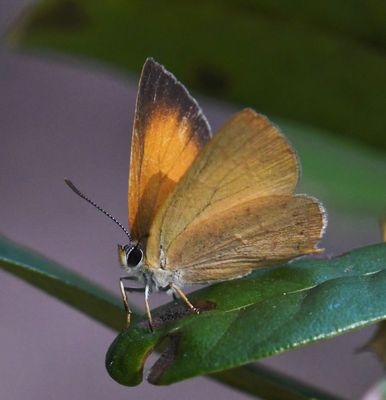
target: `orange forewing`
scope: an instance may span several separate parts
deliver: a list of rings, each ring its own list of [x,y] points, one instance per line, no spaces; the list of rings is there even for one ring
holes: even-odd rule
[[[197,103],[189,94],[183,85],[170,73],[152,59],[147,59],[142,71],[139,86],[132,137],[128,200],[129,210],[129,222],[132,237],[137,240],[146,241],[151,224],[157,211],[177,183],[188,169],[204,145],[210,137],[210,129],[207,121]]]

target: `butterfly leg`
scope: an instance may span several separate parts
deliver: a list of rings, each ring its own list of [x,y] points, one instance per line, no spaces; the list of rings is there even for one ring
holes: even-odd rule
[[[120,285],[120,290],[126,313],[126,328],[128,328],[130,324],[131,316],[132,312],[129,306],[128,300],[126,291],[127,292],[144,292],[145,288],[138,288],[126,287],[123,282],[125,280],[130,280],[130,277],[123,277],[119,279]]]
[[[175,291],[177,292],[180,297],[186,304],[191,310],[198,314],[199,314],[199,309],[193,306],[193,305],[189,300],[186,295],[182,292],[182,290],[173,284],[171,284],[171,288]]]
[[[146,313],[148,318],[150,330],[153,331],[153,323],[150,309],[148,300],[150,291],[150,288],[148,284],[145,287],[145,303]]]

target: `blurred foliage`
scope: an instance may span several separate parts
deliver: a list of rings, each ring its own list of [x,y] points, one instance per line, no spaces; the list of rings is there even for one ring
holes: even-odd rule
[[[249,0],[210,0],[205,2],[169,0],[165,1],[113,0],[98,2],[90,0],[41,0],[28,11],[13,30],[12,37],[19,45],[90,57],[115,65],[123,70],[139,72],[145,58],[151,55],[165,65],[189,87],[218,98],[250,106],[261,112],[305,123],[343,134],[386,149],[386,125],[384,115],[386,100],[386,2],[377,0],[327,1],[322,2]]]
[[[372,351],[377,355],[386,369],[386,321],[382,321],[379,325],[376,332],[368,343],[360,350],[368,350]]]
[[[308,400],[312,399],[325,400],[344,400],[339,396],[334,395],[323,390],[308,386],[303,383],[298,382],[293,379],[278,373],[258,363],[252,363],[244,366],[214,373],[207,376],[229,386],[243,391],[250,394],[255,394],[259,399],[276,400]]]
[[[298,151],[303,169],[302,190],[320,198],[330,207],[350,212],[378,215],[384,211],[386,195],[386,159],[379,149],[383,147],[385,136],[383,109],[386,102],[386,65],[384,55],[380,50],[386,42],[382,11],[386,7],[386,3],[352,1],[349,6],[342,2],[304,3],[270,2],[241,0],[235,1],[180,2],[173,0],[161,2],[114,0],[107,2],[94,2],[90,0],[46,0],[39,2],[24,14],[14,26],[11,36],[15,42],[25,47],[42,49],[93,58],[114,65],[123,71],[138,72],[147,56],[153,55],[188,86],[222,99],[234,101],[253,107],[260,112],[271,113],[339,131],[377,145],[378,149],[370,149],[317,129],[275,118]]]
[[[119,331],[124,328],[126,318],[122,302],[120,299],[104,289],[92,283],[78,274],[72,272],[59,264],[0,235],[0,268],[14,275],[45,292],[77,309],[85,314],[107,326]]]

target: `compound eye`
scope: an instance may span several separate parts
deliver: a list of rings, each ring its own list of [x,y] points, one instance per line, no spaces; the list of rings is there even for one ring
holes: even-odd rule
[[[142,250],[138,247],[131,247],[133,248],[126,249],[127,266],[130,267],[135,267],[140,264],[143,258],[143,254]]]

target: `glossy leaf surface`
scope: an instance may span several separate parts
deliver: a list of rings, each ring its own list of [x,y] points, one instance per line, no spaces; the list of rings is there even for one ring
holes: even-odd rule
[[[214,285],[190,294],[191,301],[202,310],[200,316],[184,311],[184,306],[178,303],[162,307],[154,312],[156,329],[151,333],[146,321],[142,321],[119,335],[109,349],[106,359],[106,366],[111,376],[120,383],[126,385],[137,385],[142,379],[142,368],[147,356],[160,343],[166,341],[164,353],[152,368],[148,378],[153,384],[168,384],[199,375],[211,373],[239,366],[252,361],[335,336],[353,329],[365,326],[386,318],[386,245],[382,244],[363,248],[333,259],[300,259],[285,265],[256,272],[247,278]]]
[[[62,266],[55,262],[2,236],[0,236],[0,268],[20,278],[96,320],[115,330],[122,330],[124,323],[124,317],[121,300],[115,296],[75,273],[67,270]],[[218,381],[260,398],[278,399],[287,398],[293,400],[304,400],[312,397],[328,400],[337,400],[337,397],[276,372],[272,371],[262,366],[248,365],[224,371],[215,374],[211,377]],[[136,338],[134,334],[130,339],[135,339],[137,353],[135,358],[129,360],[132,366],[133,377],[141,378],[144,357],[144,353],[151,350],[154,345],[154,337],[148,336],[143,338],[141,333]],[[174,311],[164,314],[164,318],[175,317],[176,311],[174,306]],[[141,319],[136,312],[133,316],[133,324]],[[178,306],[182,316],[185,312],[184,307]],[[248,382],[243,378],[248,375]],[[128,368],[126,363],[123,368]],[[145,336],[149,332],[145,331]]]
[[[104,324],[116,330],[122,329],[124,317],[120,299],[60,265],[37,253],[13,242],[1,236],[0,241],[0,268],[13,274]],[[260,366],[249,365],[219,372],[212,375],[214,379],[248,393],[262,398],[279,399],[284,397],[293,399],[302,400],[310,397],[324,399],[337,399],[336,397],[296,381],[294,378],[289,378]],[[109,351],[109,357],[115,357],[113,376],[120,381],[124,380],[126,384],[138,384],[142,378],[142,368],[147,354],[155,345],[157,341],[167,330],[157,330],[155,334],[149,334],[146,324],[135,325],[140,319],[136,313],[133,326],[136,326],[128,339],[121,340],[117,338],[116,345]],[[377,265],[385,262],[385,251],[379,246],[374,246],[375,251],[364,249],[354,251],[345,261],[353,261],[346,271],[350,275],[366,274],[366,271],[375,270]],[[162,325],[186,314],[185,308],[180,305],[172,305],[159,310],[158,324]],[[204,289],[212,291],[212,298],[222,297],[222,285]],[[128,340],[135,345],[129,359],[125,357]],[[202,310],[212,308],[214,304],[207,301],[201,303]],[[225,299],[224,306],[228,305],[233,292],[223,294]],[[361,320],[355,325],[359,327],[372,321]],[[206,298],[206,294],[198,292],[191,297],[198,299],[202,294]],[[323,272],[318,271],[319,280],[324,281]],[[122,347],[122,354],[114,354],[118,347]],[[298,284],[302,285],[304,280],[300,279]],[[247,383],[244,379],[245,375],[249,377]],[[363,268],[356,267],[363,264]],[[338,278],[340,273],[336,270]],[[270,277],[275,280],[275,275]],[[288,286],[293,288],[293,283]],[[237,290],[237,285],[233,290]]]

